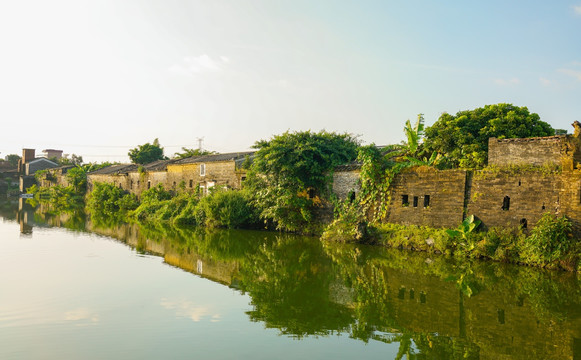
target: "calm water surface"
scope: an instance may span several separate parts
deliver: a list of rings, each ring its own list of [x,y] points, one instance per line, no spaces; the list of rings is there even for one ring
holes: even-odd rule
[[[374,247],[325,244],[312,238],[253,231],[204,231],[166,227],[151,228],[89,221],[84,214],[51,215],[14,204],[0,203],[0,359],[191,359],[202,356],[209,359],[335,358],[340,359],[581,359],[581,286],[574,274],[479,262],[456,262],[445,257],[396,251]]]

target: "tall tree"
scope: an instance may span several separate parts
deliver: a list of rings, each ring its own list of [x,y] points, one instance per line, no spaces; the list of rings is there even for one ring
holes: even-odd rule
[[[154,161],[166,159],[163,148],[161,147],[157,138],[156,138],[152,144],[148,143],[144,144],[130,150],[128,154],[132,162],[136,164],[145,164],[150,163]]]
[[[527,107],[521,107],[503,103],[494,105],[489,105],[472,110],[461,111],[454,115],[445,113],[430,127],[426,128],[425,132],[424,151],[428,154],[435,152],[445,155],[448,165],[454,167],[472,168],[485,166],[487,162],[488,141],[489,137],[504,138],[519,138],[549,136],[555,133],[553,129],[548,123],[541,121],[539,115],[535,113],[530,113]]]
[[[21,157],[15,154],[10,154],[5,156],[5,160],[9,162],[11,166],[16,167]]]

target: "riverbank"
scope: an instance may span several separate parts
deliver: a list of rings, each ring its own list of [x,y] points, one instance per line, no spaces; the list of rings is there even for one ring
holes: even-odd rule
[[[473,217],[468,217],[455,229],[434,228],[425,226],[393,224],[389,223],[369,223],[356,216],[343,216],[328,226],[321,238],[326,241],[365,243],[388,247],[468,258],[473,258],[575,272],[581,272],[581,243],[573,235],[571,222],[564,216],[558,217],[546,212],[530,232],[520,228],[491,228],[486,231],[478,231],[480,222]]]

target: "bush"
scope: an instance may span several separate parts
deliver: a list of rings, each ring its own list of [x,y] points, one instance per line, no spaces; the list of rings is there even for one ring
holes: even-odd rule
[[[255,223],[257,218],[256,211],[250,204],[250,197],[246,191],[217,191],[201,199],[196,208],[193,216],[198,224],[212,227],[239,228],[246,225],[251,225]]]
[[[89,194],[87,206],[89,210],[98,214],[114,217],[123,216],[127,211],[135,209],[138,204],[137,198],[132,194],[117,187],[112,184],[104,183],[95,183],[93,191]]]
[[[531,235],[521,242],[521,251],[520,255],[521,259],[524,263],[538,266],[548,266],[553,267],[556,261],[565,259],[576,244],[576,240],[572,237],[572,224],[565,216],[559,217],[555,217],[549,213],[545,213],[532,230]]]

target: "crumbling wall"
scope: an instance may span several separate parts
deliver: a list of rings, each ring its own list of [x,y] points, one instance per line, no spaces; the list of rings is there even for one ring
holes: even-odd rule
[[[561,165],[564,157],[571,157],[568,136],[552,136],[550,137],[522,138],[512,139],[504,139],[490,138],[488,144],[488,164],[497,166],[520,165],[524,164],[542,166],[540,165],[551,164]]]
[[[434,227],[456,227],[463,221],[463,215],[467,173],[465,170],[439,170],[428,167],[420,167],[407,170],[395,176],[392,182],[391,191],[391,200],[388,210],[387,222],[409,225],[424,225]]]
[[[563,181],[560,173],[547,173],[543,168],[516,171],[509,169],[475,171],[472,182],[467,203],[467,215],[473,215],[480,219],[485,227],[532,227],[542,217],[543,213],[548,212],[558,215],[562,214],[561,198],[563,194]]]
[[[344,166],[342,167],[338,167],[333,174],[333,178],[332,191],[338,198],[342,200],[348,197],[350,193],[357,194],[360,189],[359,181],[360,173],[360,168],[357,166]]]

